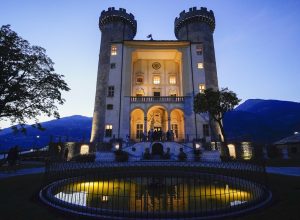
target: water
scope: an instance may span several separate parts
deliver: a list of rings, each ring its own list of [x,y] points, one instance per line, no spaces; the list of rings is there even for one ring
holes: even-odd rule
[[[108,179],[102,179],[90,181],[79,181],[72,183],[62,185],[54,190],[54,196],[64,202],[87,207],[91,207],[106,210],[113,210],[133,212],[149,212],[153,213],[170,212],[201,212],[218,211],[245,204],[255,198],[254,194],[251,190],[249,185],[240,187],[235,183],[231,184],[221,179],[209,177],[205,178],[195,177],[145,177],[116,178]]]

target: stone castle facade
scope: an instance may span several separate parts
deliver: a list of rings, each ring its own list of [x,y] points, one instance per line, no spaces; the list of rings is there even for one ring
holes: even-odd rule
[[[218,89],[218,83],[214,48],[213,35],[215,27],[215,18],[213,12],[206,9],[193,7],[187,11],[182,11],[174,23],[174,30],[177,40],[134,40],[137,29],[137,22],[132,14],[123,9],[110,8],[106,11],[102,11],[99,21],[99,26],[102,33],[98,67],[97,83],[95,101],[91,139],[91,143],[106,142],[113,138],[129,139],[136,141],[140,140],[151,131],[160,131],[164,133],[172,131],[175,141],[188,141],[201,138],[206,141],[219,141],[219,133],[216,125],[207,114],[197,115],[193,112],[193,96],[207,88]]]

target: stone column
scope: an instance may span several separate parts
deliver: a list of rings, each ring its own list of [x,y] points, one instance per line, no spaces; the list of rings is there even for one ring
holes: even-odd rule
[[[130,112],[129,121],[129,132],[128,130],[129,134],[128,132],[129,138],[130,140],[132,138],[131,134],[132,130],[131,124],[132,126],[131,121],[131,114]]]
[[[171,130],[171,118],[172,117],[168,116],[168,130]]]
[[[145,116],[144,119],[144,133],[148,134],[147,133],[147,116]]]

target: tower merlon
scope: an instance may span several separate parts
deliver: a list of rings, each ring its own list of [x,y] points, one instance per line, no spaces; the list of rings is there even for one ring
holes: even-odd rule
[[[174,31],[177,38],[178,36],[178,31],[185,25],[190,22],[197,21],[199,21],[207,23],[210,27],[211,31],[214,32],[215,26],[215,19],[213,11],[211,10],[208,11],[207,8],[203,7],[202,7],[199,9],[196,8],[198,7],[193,7],[188,9],[190,10],[187,12],[184,10],[178,15],[180,16],[175,18],[174,27],[175,28]]]
[[[137,22],[135,19],[134,15],[131,13],[127,13],[125,8],[119,8],[119,10],[117,10],[113,7],[109,7],[107,11],[103,10],[101,13],[99,20],[99,27],[102,32],[103,26],[113,21],[122,21],[130,25],[132,28],[135,36],[137,29]]]

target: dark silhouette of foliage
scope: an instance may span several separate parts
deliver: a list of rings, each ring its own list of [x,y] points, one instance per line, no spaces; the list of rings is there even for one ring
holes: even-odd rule
[[[203,91],[205,92],[202,93],[198,93],[194,98],[194,112],[199,114],[204,113],[209,113],[210,117],[215,121],[216,121],[219,126],[224,140],[224,144],[225,148],[224,147],[225,152],[224,153],[228,155],[229,152],[227,146],[227,138],[222,121],[224,117],[226,112],[233,110],[236,105],[241,101],[234,92],[233,92],[227,89],[229,88],[224,88],[220,90],[214,90],[210,88]]]
[[[20,124],[20,130],[25,131],[25,124],[28,119],[33,119],[36,123],[34,126],[42,130],[42,128],[38,121],[37,117],[41,115],[53,116],[59,119],[59,114],[56,105],[58,104],[62,105],[65,101],[62,97],[61,93],[64,91],[69,91],[70,89],[67,84],[62,78],[65,76],[55,73],[52,60],[46,55],[46,50],[42,47],[30,45],[30,43],[22,38],[15,32],[11,30],[10,25],[3,25],[0,30],[0,120],[8,119],[13,124]],[[13,128],[18,129],[15,125]]]

